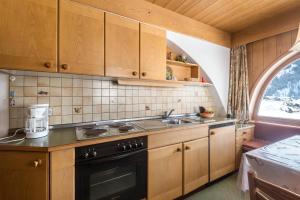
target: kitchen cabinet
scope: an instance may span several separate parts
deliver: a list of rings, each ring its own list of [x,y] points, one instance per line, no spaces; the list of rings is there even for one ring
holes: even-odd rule
[[[184,184],[183,182],[184,188],[184,194],[187,194],[192,191],[207,183],[208,183],[209,178],[208,161],[208,137],[196,140],[183,143],[184,154],[183,157],[184,160],[183,165],[184,171],[183,169]]]
[[[162,80],[166,80],[166,49],[167,45],[166,38],[166,31],[150,25],[141,23],[140,26],[140,79]]]
[[[113,77],[139,78],[139,22],[117,15],[106,13],[105,18],[105,75]]]
[[[81,74],[100,75],[104,75],[104,12],[98,9],[71,1],[72,0],[60,0],[59,9],[60,12],[59,17],[59,71],[61,72]]]
[[[1,190],[0,195],[0,200],[48,200],[50,197],[50,200],[75,200],[75,157],[74,148],[50,152],[9,151],[0,151],[0,158],[1,162],[0,169],[0,186]]]
[[[232,126],[227,126],[216,128],[214,128],[210,129],[210,181],[216,180],[217,179],[235,170],[235,125],[230,125]]]
[[[158,131],[158,133],[149,135],[148,138],[148,192],[148,200],[171,200],[188,193],[200,187],[208,182],[209,173],[208,168],[209,164],[208,157],[208,125],[203,125],[198,127],[185,127],[181,129],[171,131],[167,130]]]
[[[254,137],[254,127],[250,127],[248,128],[240,129],[236,130],[236,169],[238,169],[240,165],[242,154],[242,148],[243,142],[246,142],[252,140]]]
[[[10,0],[8,1],[1,1],[0,6],[1,19],[0,24],[0,68],[39,71],[57,72],[57,4],[58,4],[57,0]]]
[[[75,153],[74,149],[67,149],[63,150],[50,152],[50,194],[51,200],[74,200],[75,198]]]
[[[48,153],[32,152],[10,151],[0,151],[0,158],[1,162],[0,167],[0,189],[1,187],[0,198],[2,200],[49,200],[49,184],[48,180],[49,174],[49,157]]]
[[[174,199],[182,195],[182,143],[178,143],[180,144],[176,144],[168,146],[150,150],[148,152],[148,200],[169,200]]]

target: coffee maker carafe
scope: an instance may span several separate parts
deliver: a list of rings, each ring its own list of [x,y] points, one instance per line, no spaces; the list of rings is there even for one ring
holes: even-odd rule
[[[26,133],[26,138],[37,138],[47,136],[49,131],[49,104],[38,104],[28,107],[27,109],[26,118],[27,116],[26,123],[25,131]]]

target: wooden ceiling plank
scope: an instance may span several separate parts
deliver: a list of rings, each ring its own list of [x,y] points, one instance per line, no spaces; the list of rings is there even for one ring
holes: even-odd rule
[[[289,12],[278,15],[255,24],[235,33],[233,33],[232,38],[232,45],[235,46],[243,44],[247,44],[251,42],[257,41],[261,39],[269,37],[293,30],[298,29],[299,24],[300,20],[300,8],[295,8]]]

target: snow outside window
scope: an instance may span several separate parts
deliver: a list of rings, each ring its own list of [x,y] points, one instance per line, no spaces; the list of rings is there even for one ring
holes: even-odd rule
[[[300,60],[298,60],[284,68],[275,76],[267,87],[258,110],[258,115],[265,117],[281,118],[290,119],[295,119],[300,120]]]

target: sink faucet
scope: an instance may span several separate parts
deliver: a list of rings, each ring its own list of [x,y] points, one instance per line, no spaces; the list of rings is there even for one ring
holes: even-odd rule
[[[165,119],[169,118],[173,111],[174,113],[175,109],[171,109],[169,113],[167,112],[169,111],[165,111],[163,117]]]

